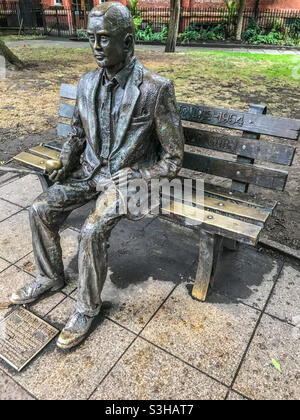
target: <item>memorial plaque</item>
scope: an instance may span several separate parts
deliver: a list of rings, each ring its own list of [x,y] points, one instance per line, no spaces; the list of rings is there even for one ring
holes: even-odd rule
[[[0,358],[7,362],[11,366],[20,372],[40,351],[58,335],[59,331],[55,328],[38,317],[29,311],[22,307],[18,307],[15,311],[8,315],[5,319],[0,322]]]

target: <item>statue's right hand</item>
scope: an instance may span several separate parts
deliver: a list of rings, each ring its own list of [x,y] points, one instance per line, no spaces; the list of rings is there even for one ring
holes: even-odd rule
[[[53,183],[58,182],[62,182],[66,179],[68,175],[68,171],[67,171],[65,166],[64,165],[61,169],[57,170],[55,170],[49,174],[49,178]]]

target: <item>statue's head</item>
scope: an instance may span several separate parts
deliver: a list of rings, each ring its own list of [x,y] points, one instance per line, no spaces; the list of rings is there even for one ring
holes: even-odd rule
[[[124,62],[133,55],[134,51],[135,35],[135,29],[132,17],[128,9],[120,3],[114,2],[103,3],[97,6],[90,12],[87,32],[89,37],[91,47],[92,47],[97,63],[99,67],[108,68],[116,66]]]

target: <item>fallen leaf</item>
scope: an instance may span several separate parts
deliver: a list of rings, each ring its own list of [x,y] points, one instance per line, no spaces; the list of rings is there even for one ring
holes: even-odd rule
[[[275,368],[281,373],[282,373],[281,366],[279,362],[278,362],[274,359],[272,359],[272,363]]]

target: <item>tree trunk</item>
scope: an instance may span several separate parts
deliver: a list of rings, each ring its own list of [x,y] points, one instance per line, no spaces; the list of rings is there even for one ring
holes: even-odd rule
[[[236,29],[235,39],[239,41],[241,38],[243,26],[243,18],[246,5],[246,0],[239,0],[238,15]]]
[[[24,63],[7,47],[4,42],[0,39],[0,56],[3,56],[7,62],[8,62],[13,65],[17,68],[19,69],[23,69],[24,67]]]
[[[170,14],[171,12],[169,26],[168,37],[166,45],[165,52],[175,52],[178,33],[179,26],[180,10],[180,0],[170,0]]]

